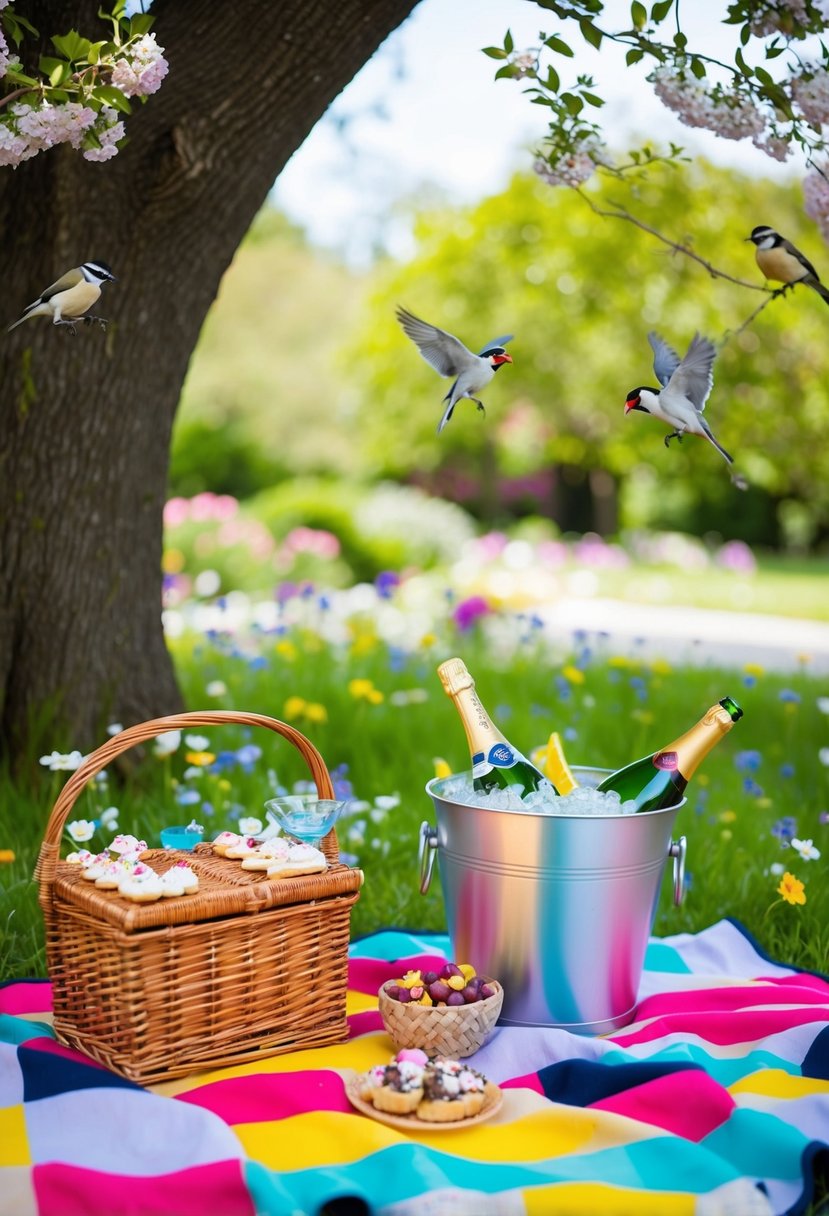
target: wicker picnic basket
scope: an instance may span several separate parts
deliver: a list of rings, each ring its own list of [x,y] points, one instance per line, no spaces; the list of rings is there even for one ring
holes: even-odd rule
[[[193,852],[152,849],[146,859],[159,873],[185,857],[200,879],[197,893],[150,903],[134,903],[83,879],[78,866],[60,860],[61,839],[72,808],[89,781],[124,751],[167,731],[232,723],[266,728],[286,738],[304,757],[321,799],[334,797],[330,775],[320,753],[301,733],[281,721],[256,713],[204,711],[159,718],[125,729],[88,756],[65,784],[51,812],[35,872],[45,924],[47,964],[53,989],[55,1030],[59,1040],[142,1085],[206,1069],[252,1062],[270,1055],[343,1041],[347,1036],[346,1001],[350,914],[362,883],[362,871],[341,864],[334,830],[320,844],[329,864],[326,873],[270,880],[215,855],[210,844],[199,844]]]

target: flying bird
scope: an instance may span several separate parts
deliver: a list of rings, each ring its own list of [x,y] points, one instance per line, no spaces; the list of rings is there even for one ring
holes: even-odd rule
[[[814,267],[805,256],[790,242],[773,229],[764,225],[755,227],[750,236],[745,239],[754,243],[756,261],[759,268],[767,280],[783,283],[780,291],[784,292],[797,284],[802,283],[812,288],[829,304],[829,290],[822,284]]]
[[[9,332],[30,318],[41,316],[51,316],[54,325],[68,325],[71,333],[75,333],[75,321],[82,318],[87,324],[97,320],[104,328],[107,322],[104,318],[86,314],[100,297],[103,282],[116,281],[109,266],[104,262],[95,260],[86,262],[64,274],[25,309],[19,319],[8,327]]]
[[[514,362],[504,348],[514,335],[502,336],[487,344],[476,356],[458,338],[418,318],[402,307],[397,307],[397,318],[407,336],[415,342],[424,358],[442,377],[454,377],[454,381],[443,401],[448,402],[437,429],[438,435],[450,419],[458,401],[466,397],[475,402],[479,411],[485,414],[485,407],[477,396],[493,378],[497,370],[505,364]]]
[[[713,384],[713,364],[717,354],[712,341],[696,333],[683,359],[657,334],[651,331],[647,337],[654,352],[654,372],[661,388],[642,386],[632,390],[626,395],[625,416],[633,409],[653,415],[673,428],[663,441],[667,448],[674,437],[681,441],[685,433],[700,435],[709,441],[729,464],[733,464],[733,458],[718,442],[704,418],[703,412]],[[734,475],[731,480],[741,488],[747,488],[744,478]]]

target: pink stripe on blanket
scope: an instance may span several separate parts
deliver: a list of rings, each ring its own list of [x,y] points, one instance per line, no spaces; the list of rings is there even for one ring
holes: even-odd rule
[[[275,1074],[263,1073],[217,1081],[177,1095],[177,1099],[211,1111],[231,1126],[239,1124],[272,1121],[310,1112],[328,1111],[351,1112],[352,1107],[345,1095],[343,1082],[338,1073],[328,1070],[308,1070],[291,1073]]]
[[[27,1014],[50,1013],[53,1009],[51,984],[47,982],[31,982],[21,981],[0,987],[0,1013],[23,1017]]]
[[[348,1038],[352,1039],[368,1033],[378,1032],[384,1029],[382,1018],[378,1010],[366,1010],[347,1017],[349,1031]]]
[[[745,1010],[755,1006],[782,1005],[829,1005],[829,985],[823,985],[823,990],[810,985],[770,982],[765,984],[707,989],[694,989],[653,995],[642,1000],[637,1007],[637,1020],[668,1014],[693,1011],[702,1012]]]
[[[351,959],[348,964],[348,988],[361,993],[375,995],[385,981],[402,977],[409,970],[434,970],[439,972],[447,961],[444,956],[424,954],[402,958],[392,962],[365,958]]]
[[[158,1176],[141,1177],[112,1174],[55,1163],[34,1166],[32,1173],[39,1216],[88,1216],[92,1213],[128,1213],[132,1216],[148,1216],[152,1213],[173,1213],[177,1216],[205,1216],[205,1196],[209,1196],[209,1210],[222,1216],[255,1216],[254,1204],[245,1183],[241,1160],[228,1160]]]
[[[543,1096],[547,1096],[542,1083],[539,1077],[538,1073],[530,1073],[515,1078],[511,1078],[500,1082],[500,1089],[514,1088],[529,1089]]]
[[[702,1072],[683,1070],[672,1074],[657,1078],[620,1093],[591,1104],[590,1108],[603,1110],[656,1126],[690,1141],[699,1142],[713,1130],[728,1120],[735,1105],[729,1094],[711,1078]]]
[[[106,1072],[110,1071],[102,1064],[81,1052],[75,1049],[67,1047],[48,1036],[43,1035],[35,1039],[25,1041],[25,1046],[30,1049],[57,1056]]]
[[[829,1020],[826,1006],[811,1006],[806,1008],[758,1010],[743,1010],[737,1018],[730,1012],[701,1012],[694,1010],[663,1014],[652,1022],[629,1034],[616,1034],[607,1037],[616,1045],[625,1046],[654,1041],[667,1035],[678,1034],[692,1035],[710,1043],[720,1045],[753,1043],[797,1026]],[[642,1014],[639,1008],[637,1018]]]

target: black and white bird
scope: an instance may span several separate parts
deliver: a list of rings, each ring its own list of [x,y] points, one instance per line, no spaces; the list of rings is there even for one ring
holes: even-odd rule
[[[82,319],[87,323],[96,321],[105,327],[107,322],[104,318],[86,314],[100,297],[103,283],[117,280],[106,262],[96,260],[86,262],[64,274],[25,309],[19,319],[9,326],[7,333],[32,317],[49,316],[55,325],[68,325],[71,333],[75,332],[74,321]]]
[[[754,227],[750,236],[745,240],[754,242],[756,262],[766,280],[783,283],[782,292],[801,283],[813,288],[829,305],[829,290],[822,284],[815,268],[805,256],[790,242],[780,234],[770,227],[763,225]]]
[[[632,390],[626,395],[625,416],[633,409],[653,415],[673,428],[663,441],[668,447],[672,438],[677,438],[680,442],[686,433],[702,436],[711,443],[729,464],[733,464],[733,458],[715,438],[703,415],[704,408],[713,384],[713,364],[717,354],[712,341],[696,333],[683,359],[658,334],[651,332],[647,337],[654,352],[654,372],[661,388],[642,386]],[[731,480],[741,488],[746,488],[742,477],[735,476]]]
[[[441,376],[454,377],[454,382],[443,400],[448,403],[436,431],[441,432],[451,417],[457,402],[465,397],[474,401],[481,412],[485,413],[485,407],[476,395],[487,386],[502,365],[514,362],[504,348],[514,335],[506,335],[495,339],[484,347],[478,355],[474,354],[457,338],[445,331],[423,321],[403,308],[397,307],[397,318],[407,336],[415,342],[424,358]]]

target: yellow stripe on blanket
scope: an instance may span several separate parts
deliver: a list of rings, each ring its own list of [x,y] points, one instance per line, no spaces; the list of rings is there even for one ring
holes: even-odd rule
[[[826,1094],[827,1083],[825,1079],[797,1076],[780,1069],[768,1069],[759,1070],[741,1079],[727,1088],[731,1094],[749,1093],[759,1095],[792,1099],[804,1097],[816,1093]]]
[[[693,1216],[696,1210],[696,1196],[672,1192],[651,1193],[594,1183],[562,1183],[522,1190],[527,1216],[585,1216],[596,1216],[601,1213],[611,1216]]]
[[[639,1136],[630,1121],[614,1115],[553,1104],[528,1115],[520,1114],[522,1104],[519,1099],[517,1119],[511,1112],[512,1091],[507,1091],[503,1108],[493,1119],[465,1130],[429,1131],[428,1124],[414,1125],[409,1135],[366,1116],[354,1116],[333,1111],[311,1112],[272,1122],[237,1124],[233,1128],[249,1156],[272,1169],[282,1171],[347,1165],[377,1150],[410,1138],[437,1150],[450,1151],[468,1160],[495,1163],[531,1162],[579,1153],[594,1152],[629,1144],[634,1140],[654,1138],[654,1128],[643,1125]]]
[[[33,1164],[29,1148],[24,1109],[23,1105],[0,1108],[0,1167],[27,1166]]]

